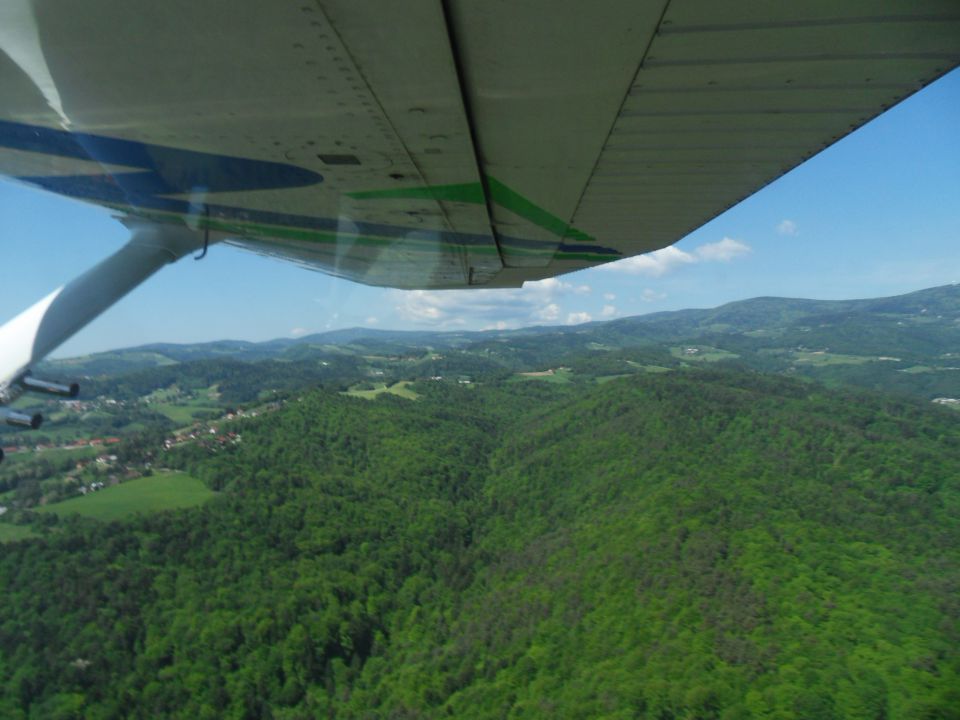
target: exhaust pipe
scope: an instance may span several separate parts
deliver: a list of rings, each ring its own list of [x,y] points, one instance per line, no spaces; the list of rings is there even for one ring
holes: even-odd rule
[[[39,428],[43,421],[43,416],[39,413],[29,415],[2,408],[0,408],[0,420],[8,425],[19,427],[26,427],[35,430]]]
[[[75,398],[79,393],[79,383],[64,384],[41,380],[28,375],[24,375],[19,382],[26,390],[54,395],[71,398]]]

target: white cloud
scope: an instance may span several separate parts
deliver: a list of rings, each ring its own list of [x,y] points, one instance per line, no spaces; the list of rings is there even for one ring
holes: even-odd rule
[[[404,319],[414,321],[437,321],[442,319],[445,314],[444,307],[451,305],[444,293],[424,290],[402,291],[401,302],[395,309]]]
[[[737,257],[750,253],[751,249],[747,244],[742,241],[733,239],[725,236],[721,241],[714,243],[709,243],[696,248],[694,252],[702,261],[709,262],[715,261],[728,262]]]
[[[641,300],[644,302],[654,302],[654,301],[666,298],[666,293],[656,291],[650,288],[645,288],[641,295]]]
[[[616,299],[616,295],[608,292],[609,293],[604,293],[603,298],[605,300],[609,302],[611,302],[615,300]]]
[[[294,327],[289,332],[290,336],[296,338],[301,337],[309,333],[307,329],[300,327]]]
[[[604,305],[601,311],[600,315],[607,318],[615,316],[617,313],[617,308],[611,305]]]
[[[504,330],[508,328],[507,322],[503,321],[497,321],[496,323],[484,327],[481,329],[485,331],[488,330]]]
[[[592,319],[590,314],[586,312],[574,312],[568,314],[566,323],[570,325],[588,322]]]
[[[776,227],[776,232],[781,235],[793,236],[797,236],[799,232],[797,224],[793,221],[788,219],[783,219]]]
[[[551,303],[535,313],[535,315],[538,319],[546,321],[554,321],[558,319],[560,312],[559,306],[555,303]]]
[[[439,291],[415,290],[410,291],[394,290],[389,296],[400,319],[417,324],[438,327],[450,327],[476,324],[480,327],[495,329],[502,323],[502,329],[530,324],[557,322],[562,316],[562,298],[566,296],[585,295],[593,290],[587,285],[575,285],[553,277],[542,281],[528,282],[520,289],[443,290]]]
[[[366,318],[365,323],[369,325],[373,325],[378,323],[379,322],[377,317],[373,316],[370,316]]]
[[[697,257],[673,246],[669,246],[653,252],[602,265],[599,269],[655,277],[661,276],[680,266],[697,262]]]
[[[673,246],[669,246],[653,252],[602,265],[599,269],[653,277],[660,277],[680,267],[705,262],[726,262],[751,252],[751,248],[743,241],[725,237],[718,242],[704,244],[688,252]]]

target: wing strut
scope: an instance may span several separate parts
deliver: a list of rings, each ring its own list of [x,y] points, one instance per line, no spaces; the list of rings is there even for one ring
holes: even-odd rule
[[[202,252],[198,255],[193,259],[198,261],[204,259],[207,255],[209,247],[209,217],[210,213],[208,205],[205,205],[204,213],[207,221],[204,227],[203,244]]]
[[[203,229],[193,230],[186,227],[131,221],[132,237],[124,247],[66,285],[56,290],[0,327],[0,406],[10,403],[26,390],[63,393],[61,389],[74,387],[29,379],[30,367],[39,361],[99,315],[161,268],[207,245],[211,241]],[[0,421],[13,421],[23,425],[21,416],[5,410],[0,416]],[[30,425],[36,426],[35,418],[30,418]]]

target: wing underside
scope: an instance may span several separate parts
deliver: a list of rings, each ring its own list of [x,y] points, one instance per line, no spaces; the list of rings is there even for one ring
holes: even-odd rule
[[[960,15],[955,2],[868,2],[614,2],[587,4],[570,0],[495,2],[222,0],[156,3],[103,0],[63,4],[11,0],[0,13],[0,173],[147,220],[206,228],[236,245],[365,283],[401,287],[511,286],[667,246],[960,63]]]

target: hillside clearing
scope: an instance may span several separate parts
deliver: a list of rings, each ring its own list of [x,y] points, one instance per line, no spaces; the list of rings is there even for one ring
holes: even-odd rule
[[[409,389],[410,381],[400,381],[389,387],[384,383],[377,383],[374,388],[369,390],[353,389],[347,391],[342,394],[369,399],[373,399],[382,394],[387,393],[408,399],[415,400],[419,398],[418,394]]]
[[[40,512],[61,515],[76,514],[104,521],[122,520],[139,513],[185,508],[199,505],[216,495],[199,480],[184,473],[165,473],[136,479],[83,496],[36,508]]]

